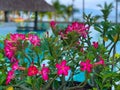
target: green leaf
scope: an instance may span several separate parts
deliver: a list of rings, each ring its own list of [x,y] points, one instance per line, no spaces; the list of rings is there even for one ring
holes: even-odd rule
[[[0,59],[2,59],[3,58],[3,54],[1,52],[0,54]]]
[[[26,83],[30,84],[31,85],[32,85],[32,81],[31,77],[27,76]]]
[[[0,74],[0,86],[6,79],[6,74],[2,73],[4,74]]]
[[[101,89],[103,87],[101,81],[97,79],[95,79],[95,81],[100,87]]]
[[[110,35],[108,35],[108,38],[112,41],[113,41],[113,37]]]
[[[120,85],[117,85],[116,90],[120,90]]]
[[[51,60],[55,60],[53,59],[55,58],[49,55],[44,57],[46,58],[45,59]]]
[[[94,29],[99,32],[102,33],[102,31],[100,27],[101,26],[94,26]]]
[[[43,80],[41,77],[38,77],[36,80],[35,84],[34,82],[36,88],[40,89],[42,86],[44,81]]]
[[[91,60],[93,60],[95,56],[96,55],[92,54],[92,52],[90,52],[87,54],[87,58]]]
[[[97,90],[97,88],[93,88],[93,90]]]
[[[103,86],[106,88],[112,87],[111,86],[111,84],[109,83],[107,83]]]
[[[104,73],[103,74],[103,78],[105,79],[106,78],[110,78],[117,75],[116,74],[115,72],[106,72]]]
[[[0,53],[0,61],[4,61],[5,60],[2,53]]]
[[[58,90],[59,85],[60,87],[60,82],[56,80],[53,82],[53,85],[56,90],[57,88]]]

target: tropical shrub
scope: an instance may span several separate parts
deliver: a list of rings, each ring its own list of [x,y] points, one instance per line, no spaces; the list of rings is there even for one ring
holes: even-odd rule
[[[119,66],[120,54],[115,53],[115,48],[118,41],[119,41],[119,37],[120,33],[119,31],[120,27],[117,25],[111,25],[111,23],[105,17],[105,20],[98,24],[95,23],[95,18],[90,15],[85,15],[85,19],[86,21],[85,23],[77,22],[73,22],[66,27],[67,28],[62,29],[58,26],[60,25],[54,21],[49,22],[52,29],[52,35],[48,32],[41,38],[37,35],[33,33],[23,34],[19,33],[13,34],[9,34],[4,38],[1,40],[0,57],[0,88],[4,90],[4,89],[11,90],[15,89],[16,90],[22,90],[20,89],[27,90],[74,90],[83,88],[88,84],[92,87],[88,89],[95,90],[110,90],[113,86],[117,90],[120,88],[119,84],[115,84],[119,81],[120,75],[120,70]],[[93,36],[90,36],[91,31],[90,30],[91,26],[93,26],[94,24],[95,30],[97,30],[100,34],[100,40],[92,41]],[[82,82],[76,83],[74,79],[74,75],[78,75],[83,72],[85,72],[84,76],[85,80]]]

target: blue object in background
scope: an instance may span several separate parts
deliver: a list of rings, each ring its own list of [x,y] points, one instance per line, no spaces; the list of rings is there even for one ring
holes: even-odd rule
[[[84,82],[85,80],[85,72],[81,72],[80,70],[77,70],[75,75],[73,77],[73,81],[80,82]],[[66,81],[68,80],[71,74],[71,70],[69,70],[68,74],[69,75],[65,77]],[[60,81],[59,77],[57,80]],[[71,79],[70,80],[71,82]]]
[[[84,82],[85,80],[85,72],[81,72],[73,76],[73,80],[79,82]]]

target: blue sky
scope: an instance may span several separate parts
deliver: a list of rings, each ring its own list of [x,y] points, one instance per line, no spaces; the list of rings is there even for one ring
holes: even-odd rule
[[[84,0],[85,2],[86,5],[85,6],[86,8],[97,9],[96,6],[98,3],[101,4],[102,4],[106,1],[108,3],[113,2],[114,4],[114,0]],[[82,8],[82,2],[83,0],[74,0],[74,6],[78,8]],[[72,4],[72,0],[58,0],[63,4],[67,4],[65,5]],[[50,2],[55,0],[45,0],[49,3],[52,3]]]
[[[101,14],[100,9],[100,8],[96,6],[99,4],[103,5],[105,1],[106,2],[109,3],[113,3],[114,8],[113,9],[113,10],[110,15],[110,20],[115,21],[115,0],[85,0],[83,1],[85,1],[85,12],[87,13],[91,13],[94,15],[98,14],[96,15]],[[74,1],[74,7],[78,8],[80,11],[80,13],[75,15],[78,17],[82,17],[78,14],[82,14],[82,2],[83,0],[75,0]],[[67,5],[72,4],[72,0],[59,0],[61,3]],[[118,4],[118,9],[119,17],[120,19],[120,1]],[[53,0],[46,0],[47,2],[51,4],[52,1],[55,1]]]
[[[91,9],[98,9],[96,5],[99,4],[104,4],[104,2],[111,3],[113,3],[115,6],[115,0],[84,0],[85,4],[85,7]],[[76,7],[82,9],[82,2],[83,0],[74,0],[74,7]],[[72,4],[72,0],[59,0],[61,3],[67,5]],[[52,3],[50,2],[55,0],[45,0],[49,3]]]

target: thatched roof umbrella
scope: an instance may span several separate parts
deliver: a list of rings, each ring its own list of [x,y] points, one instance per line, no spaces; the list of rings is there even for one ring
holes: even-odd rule
[[[30,11],[35,12],[35,16],[34,27],[35,31],[37,28],[37,22],[38,12],[45,12],[50,11],[51,12],[56,10],[52,7],[52,6],[45,2],[45,0],[0,0],[0,10],[5,11]]]

